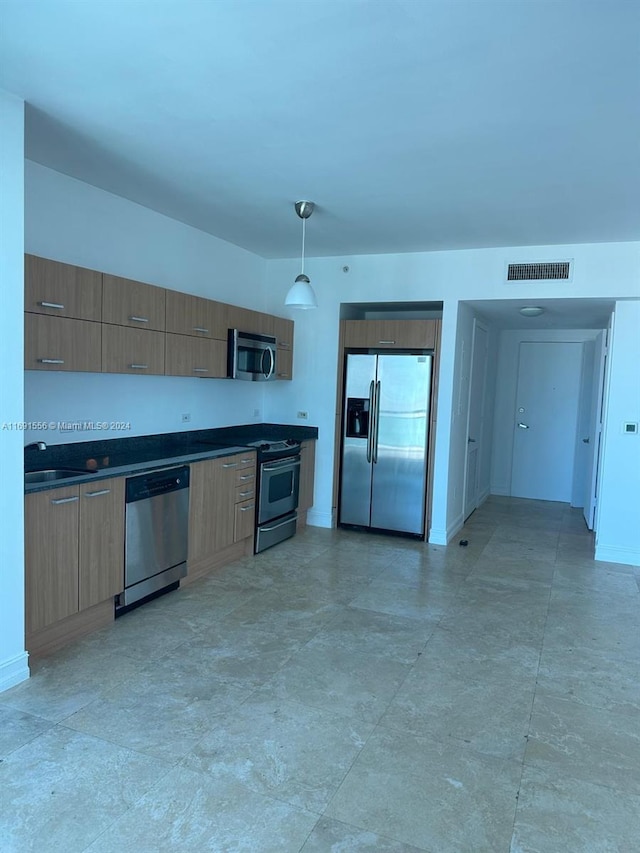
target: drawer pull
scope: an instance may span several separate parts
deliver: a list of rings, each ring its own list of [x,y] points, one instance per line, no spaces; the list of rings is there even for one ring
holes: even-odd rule
[[[255,508],[255,504],[252,504],[245,507],[240,507],[240,511],[243,512],[245,512]]]
[[[255,475],[252,473],[253,474],[249,474],[241,476],[238,478],[242,481],[253,479]]]
[[[140,364],[132,363],[134,364],[129,364],[129,368],[132,369],[148,369],[148,365],[146,364]]]
[[[202,327],[195,326],[197,327],[193,327],[193,331],[194,331],[205,334],[209,334],[209,329]]]
[[[131,315],[128,319],[133,322],[148,323],[149,319],[145,317],[140,316]]]
[[[278,347],[282,349],[290,349],[291,345],[289,342],[283,341],[278,341]]]
[[[251,463],[254,461],[252,457],[248,458],[244,458],[239,461],[243,464]]]
[[[103,489],[97,491],[85,493],[85,497],[89,498],[101,496],[107,494],[108,494],[112,491],[109,489]]]
[[[44,364],[64,364],[64,360],[60,359],[42,358],[43,359],[38,359],[38,362]]]
[[[379,344],[388,345],[395,345],[397,341],[393,340],[379,340],[378,342]]]
[[[253,495],[253,490],[251,490],[247,491],[239,492],[238,496],[243,498],[247,498]]]
[[[74,496],[72,497],[63,498],[55,499],[51,499],[51,503],[55,505],[67,504],[68,503],[75,502],[79,500],[79,496]]]
[[[193,372],[201,373],[205,373],[209,372],[208,368],[199,367],[195,367],[191,370],[193,370]]]
[[[56,303],[46,301],[42,301],[38,303],[42,307],[60,310],[64,310],[64,304]]]
[[[285,373],[278,373],[277,376],[281,378],[289,378],[289,374]]]
[[[223,463],[223,465],[222,467],[226,469],[228,468],[232,468],[237,467],[238,463],[236,462],[232,462],[234,463]]]

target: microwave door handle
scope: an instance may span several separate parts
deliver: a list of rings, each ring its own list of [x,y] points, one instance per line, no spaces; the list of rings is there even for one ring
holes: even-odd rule
[[[268,380],[273,372],[273,357],[270,348],[266,347],[262,350],[261,365],[261,370],[265,380]],[[269,355],[269,365],[267,368],[265,365],[265,358]]]
[[[266,374],[266,378],[267,380],[271,378],[274,372],[275,368],[275,358],[273,350],[268,346],[265,351],[269,353],[269,363],[270,365],[267,373]]]

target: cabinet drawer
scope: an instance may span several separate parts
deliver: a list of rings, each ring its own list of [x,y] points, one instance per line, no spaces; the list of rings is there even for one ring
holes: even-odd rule
[[[101,372],[101,324],[88,321],[72,319],[62,317],[25,313],[24,367],[29,370],[80,371]]]
[[[255,468],[246,467],[242,469],[237,470],[236,477],[236,486],[239,487],[247,485],[255,485],[256,475]]]
[[[248,537],[253,535],[255,523],[255,502],[252,498],[241,503],[236,504],[235,511],[234,542],[238,542]]]
[[[101,321],[102,303],[102,272],[95,271],[26,254],[25,259],[25,311],[54,316],[97,321]]]
[[[164,359],[165,337],[164,333],[160,332],[129,328],[122,326],[102,324],[102,371],[108,373],[164,374]]]
[[[104,274],[103,279],[102,306],[102,322],[148,330],[158,330],[162,332],[165,328],[166,292],[163,288],[115,276]]]
[[[166,331],[198,338],[216,339],[227,343],[227,334],[228,307],[226,304],[185,293],[166,290]]]
[[[235,503],[240,503],[255,498],[255,480],[251,480],[242,485],[236,487]]]
[[[206,339],[202,340],[184,335],[178,334],[166,334],[165,371],[166,375],[218,378],[226,378],[227,356],[227,347],[225,343],[219,340]]]

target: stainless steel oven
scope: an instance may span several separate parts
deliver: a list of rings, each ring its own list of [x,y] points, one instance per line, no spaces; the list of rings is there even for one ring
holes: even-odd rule
[[[258,441],[251,444],[258,450],[258,472],[255,553],[258,553],[294,535],[296,531],[297,512],[300,477],[300,443],[295,441]]]
[[[276,368],[276,338],[271,336],[242,332],[236,329],[228,329],[228,376],[231,378],[252,381],[270,381],[277,379]]]

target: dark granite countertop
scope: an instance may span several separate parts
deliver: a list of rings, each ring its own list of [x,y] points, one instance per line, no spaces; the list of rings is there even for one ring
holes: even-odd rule
[[[32,449],[25,450],[25,472],[65,468],[87,472],[44,483],[25,484],[25,494],[116,477],[238,453],[247,447],[248,443],[262,438],[276,440],[289,438],[302,441],[318,439],[318,431],[316,427],[262,423],[210,429],[113,439],[50,445],[43,451]]]

